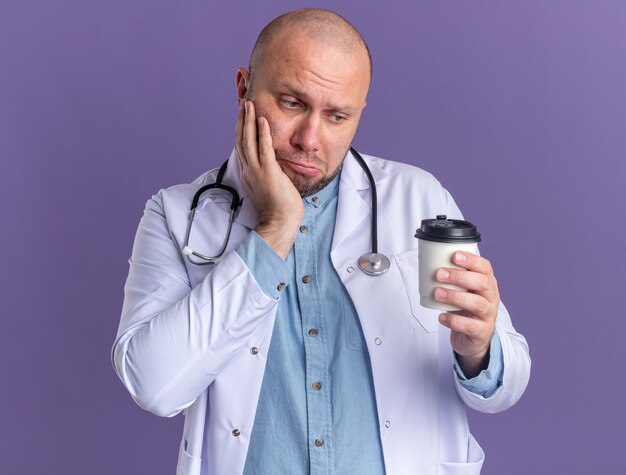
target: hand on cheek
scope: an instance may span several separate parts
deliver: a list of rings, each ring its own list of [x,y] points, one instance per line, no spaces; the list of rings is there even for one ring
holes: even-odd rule
[[[236,130],[236,149],[239,160],[241,181],[259,216],[259,223],[256,230],[278,254],[285,258],[293,244],[297,230],[303,215],[303,204],[299,193],[287,175],[284,174],[276,160],[268,121],[262,117],[257,119],[253,102],[245,101],[238,114]]]

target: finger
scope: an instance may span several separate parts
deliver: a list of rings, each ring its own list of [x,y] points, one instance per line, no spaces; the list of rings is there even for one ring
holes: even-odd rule
[[[439,302],[445,303],[465,310],[471,314],[482,319],[489,319],[493,318],[497,312],[494,312],[492,304],[483,296],[474,293],[458,291],[441,287],[437,287],[434,292],[434,298]]]
[[[243,127],[242,146],[247,159],[247,164],[250,166],[258,166],[258,139],[254,104],[250,101],[245,101],[245,115]]]
[[[245,113],[243,103],[241,103],[238,111],[235,135],[235,146],[237,154],[239,158],[240,166],[241,166],[248,162],[243,149],[242,143]]]
[[[452,330],[467,335],[470,339],[480,338],[488,329],[487,324],[479,319],[473,318],[467,316],[451,313],[444,313],[439,316],[439,322],[443,325]]]
[[[495,276],[466,270],[461,270],[449,268],[439,268],[435,275],[437,281],[457,286],[477,293],[484,296],[489,300],[493,296],[497,295],[497,284]]]
[[[272,139],[269,124],[266,118],[262,117],[258,118],[259,142],[259,163],[262,167],[276,162]]]
[[[484,274],[493,274],[493,269],[489,260],[479,255],[468,252],[460,251],[456,251],[453,256],[452,262],[460,267]]]

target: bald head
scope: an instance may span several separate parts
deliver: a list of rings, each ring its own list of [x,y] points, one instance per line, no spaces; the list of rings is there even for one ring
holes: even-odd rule
[[[347,56],[361,55],[369,66],[369,75],[371,79],[372,65],[371,56],[367,45],[356,28],[341,16],[328,10],[312,8],[307,8],[289,12],[273,20],[261,31],[253,49],[250,59],[249,68],[253,77],[266,61],[266,56],[274,44],[297,37],[303,38],[336,48],[341,51]]]

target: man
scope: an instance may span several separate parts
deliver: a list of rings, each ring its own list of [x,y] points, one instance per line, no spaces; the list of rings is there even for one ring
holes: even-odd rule
[[[149,200],[133,248],[121,322],[112,355],[116,371],[139,406],[165,417],[185,411],[185,425],[179,453],[178,474],[386,473],[391,474],[479,474],[484,455],[467,428],[465,405],[487,413],[504,410],[520,399],[529,378],[530,361],[524,337],[516,333],[502,303],[489,260],[472,254],[455,253],[454,264],[467,270],[439,269],[436,279],[463,287],[471,292],[436,289],[435,299],[461,307],[464,312],[440,314],[420,306],[417,291],[417,241],[412,234],[421,220],[441,214],[462,218],[452,198],[430,174],[410,166],[366,156],[378,194],[378,246],[391,260],[391,268],[381,276],[369,276],[358,269],[358,257],[371,249],[371,183],[349,149],[365,103],[371,75],[371,58],[362,37],[346,20],[326,10],[305,9],[283,15],[264,28],[251,55],[249,70],[238,69],[236,80],[239,103],[235,145],[221,182],[236,189],[243,198],[225,251],[216,264],[201,266],[195,253],[218,254],[229,231],[230,202],[219,192],[206,193],[199,199],[191,232],[186,227],[193,197],[202,186],[216,181],[217,171],[207,173],[191,184],[172,187]]]

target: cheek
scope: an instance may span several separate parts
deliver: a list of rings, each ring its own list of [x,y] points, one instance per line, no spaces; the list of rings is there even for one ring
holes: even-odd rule
[[[353,134],[349,134],[351,135],[344,135],[340,137],[337,137],[334,141],[334,150],[341,152],[341,151],[345,152],[350,146],[353,138]]]
[[[353,134],[344,134],[344,135],[332,138],[329,147],[329,157],[330,155],[335,163],[333,163],[333,166],[338,166],[341,161],[350,147],[352,142]]]
[[[326,144],[328,150],[334,152],[345,152],[350,146],[356,132],[356,126],[358,126],[358,121],[351,123],[338,126],[330,125],[324,130],[324,141]]]
[[[274,148],[280,148],[280,145],[285,142],[287,134],[284,126],[285,125],[281,126],[281,122],[277,120],[272,114],[266,114],[264,115],[267,120],[270,127],[270,131]]]

